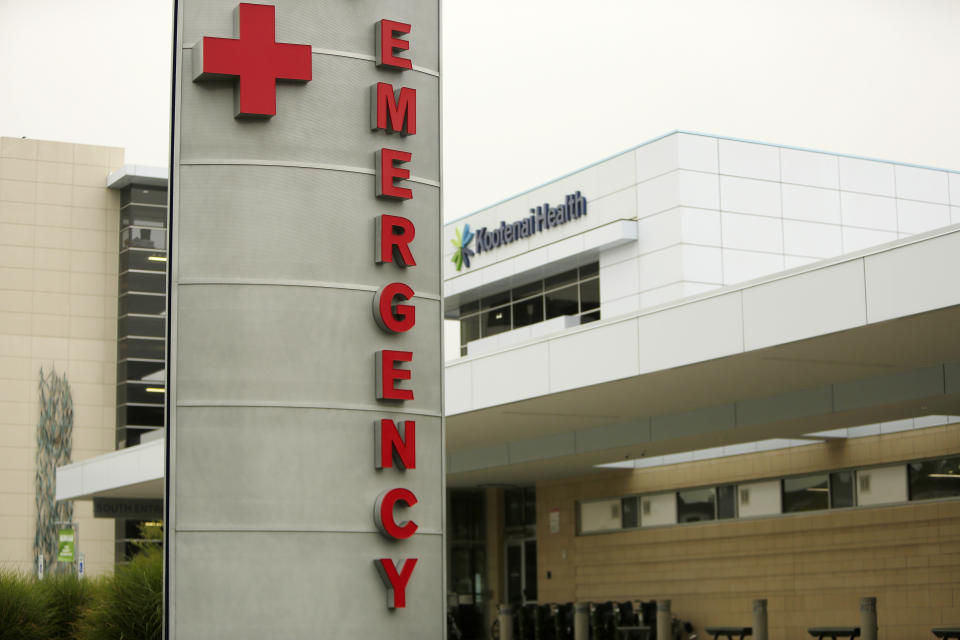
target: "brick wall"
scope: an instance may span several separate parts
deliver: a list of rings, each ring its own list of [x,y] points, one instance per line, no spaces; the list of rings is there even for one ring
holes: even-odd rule
[[[767,597],[771,640],[802,638],[810,625],[859,625],[859,597],[877,596],[881,640],[930,636],[930,627],[960,624],[960,499],[683,525],[576,537],[575,501],[633,494],[950,455],[960,453],[960,423],[944,426],[643,470],[602,472],[591,476],[537,484],[539,602],[595,601],[670,598],[676,616],[692,621],[700,632],[708,625],[751,624],[751,599]],[[560,533],[549,533],[548,513],[556,507],[560,510]]]
[[[106,189],[106,176],[123,163],[123,149],[13,138],[0,138],[0,567],[32,572],[35,564],[32,549],[35,525],[34,486],[39,369],[67,374],[74,402],[73,460],[77,461],[114,450],[116,417],[116,354],[119,194]],[[74,515],[79,521],[79,550],[85,553],[88,569],[92,574],[113,570],[113,520],[93,519],[91,501],[76,502]]]

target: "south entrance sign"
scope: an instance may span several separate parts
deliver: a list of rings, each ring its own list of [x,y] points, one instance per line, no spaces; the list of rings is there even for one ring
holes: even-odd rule
[[[165,631],[167,638],[443,638],[445,626],[440,234],[439,0],[291,0],[275,5],[218,0],[177,0],[170,191],[170,235],[168,316]]]

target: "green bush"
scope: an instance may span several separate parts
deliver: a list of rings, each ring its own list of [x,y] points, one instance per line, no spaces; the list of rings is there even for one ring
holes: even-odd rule
[[[152,548],[137,554],[128,564],[117,567],[112,577],[104,579],[91,606],[84,614],[79,625],[77,637],[83,640],[160,640],[162,636],[163,556],[161,548]]]
[[[36,587],[36,580],[16,572],[0,572],[0,640],[44,640],[48,637],[44,612],[44,604]]]
[[[92,605],[99,582],[80,578],[75,574],[60,574],[47,576],[43,580],[33,582],[44,610],[44,630],[46,637],[52,640],[72,640],[76,638],[79,630],[77,625],[82,613]]]

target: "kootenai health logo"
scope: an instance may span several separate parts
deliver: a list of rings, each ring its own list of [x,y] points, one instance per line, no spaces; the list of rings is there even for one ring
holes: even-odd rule
[[[470,258],[474,255],[474,251],[468,247],[474,237],[474,233],[470,231],[470,224],[465,224],[461,235],[461,229],[457,229],[455,233],[455,238],[451,241],[456,250],[452,258],[452,262],[456,265],[456,270],[459,271],[465,266],[470,269]]]

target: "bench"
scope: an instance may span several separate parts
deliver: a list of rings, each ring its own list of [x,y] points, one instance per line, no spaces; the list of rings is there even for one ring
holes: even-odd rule
[[[954,627],[952,628],[933,628],[931,631],[936,637],[945,640],[960,640],[960,627]]]
[[[808,633],[813,637],[823,640],[826,638],[833,640],[838,640],[846,638],[851,640],[860,636],[861,630],[859,627],[815,627],[813,628],[808,628]]]
[[[726,638],[728,640],[744,640],[745,637],[752,636],[752,627],[706,627],[706,633],[713,635],[713,640],[719,640],[721,636]]]

